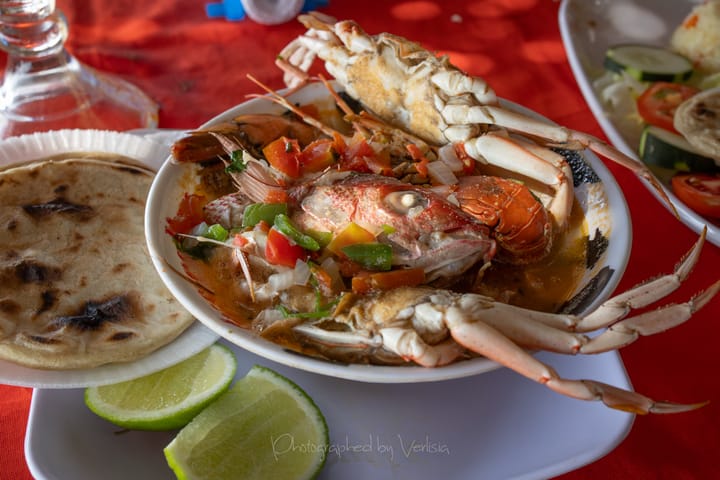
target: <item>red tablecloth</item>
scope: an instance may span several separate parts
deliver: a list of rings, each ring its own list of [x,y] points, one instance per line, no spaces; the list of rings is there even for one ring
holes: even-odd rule
[[[151,2],[90,0],[72,3],[58,0],[70,23],[69,48],[86,64],[123,76],[143,89],[160,104],[160,126],[167,128],[192,128],[245,99],[246,94],[258,91],[245,77],[248,72],[273,87],[281,88],[281,75],[272,63],[280,48],[303,30],[296,21],[278,26],[262,26],[249,21],[233,22],[207,19],[204,0],[155,0]],[[448,54],[457,66],[485,78],[500,96],[522,104],[566,126],[603,137],[602,132],[583,99],[568,64],[558,28],[559,2],[547,0],[425,1],[334,1],[322,10],[339,18],[354,18],[370,33],[388,31],[416,40],[429,49]],[[650,396],[684,402],[711,400],[709,405],[696,411],[679,415],[638,417],[623,444],[601,459],[561,478],[565,479],[648,478],[720,478],[717,454],[720,449],[720,386],[713,347],[720,336],[720,300],[716,300],[688,323],[666,333],[643,339],[623,349],[622,357],[635,388]],[[629,265],[618,289],[626,289],[648,277],[669,271],[697,236],[671,216],[630,172],[614,164],[608,165],[625,192],[632,216],[634,239]],[[23,447],[31,390],[0,385],[0,479],[31,479],[24,460]],[[719,276],[720,249],[708,243],[692,278],[671,299],[677,302],[706,287]]]

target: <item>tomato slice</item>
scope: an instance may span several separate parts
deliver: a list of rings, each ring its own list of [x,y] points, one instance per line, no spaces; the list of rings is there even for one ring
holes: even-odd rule
[[[300,177],[300,164],[301,150],[297,140],[282,136],[267,145],[263,149],[263,154],[272,167],[291,178],[296,179]]]
[[[375,157],[375,152],[362,135],[356,133],[348,144],[344,145],[340,150],[340,167],[342,170],[353,171],[363,173],[373,173],[366,160]]]
[[[308,256],[306,250],[294,243],[287,237],[273,227],[268,232],[265,251],[266,260],[270,263],[276,265],[281,265],[294,268],[297,260],[306,260]]]
[[[186,193],[180,201],[176,215],[174,217],[166,219],[166,232],[171,235],[175,235],[179,233],[188,233],[194,227],[204,220],[204,216],[203,207],[206,202],[205,197],[200,195]]]
[[[712,218],[720,218],[720,174],[683,173],[674,175],[671,181],[672,190],[679,199],[689,207],[700,215]]]
[[[637,99],[637,104],[638,112],[646,123],[677,133],[673,125],[673,119],[675,111],[682,102],[699,92],[697,88],[687,85],[669,82],[655,82],[648,87]]]
[[[302,155],[300,159],[300,165],[302,173],[310,173],[319,172],[336,163],[336,159],[337,155],[333,147],[334,141],[329,139],[318,139],[311,143],[303,149]]]

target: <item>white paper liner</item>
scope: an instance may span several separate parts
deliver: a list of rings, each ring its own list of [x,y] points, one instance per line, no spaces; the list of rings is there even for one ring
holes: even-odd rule
[[[0,169],[65,153],[89,153],[93,152],[122,155],[136,160],[157,171],[169,155],[169,143],[177,136],[177,132],[157,131],[143,131],[136,134],[95,130],[69,129],[30,134],[9,138],[0,142]],[[215,342],[218,336],[196,321],[174,341],[150,354],[133,362],[109,364],[94,368],[65,370],[48,370],[29,368],[6,361],[0,360],[0,383],[11,385],[38,388],[80,388],[123,381],[149,374],[177,363],[200,351]]]
[[[85,152],[93,152],[113,154],[118,154],[141,161],[157,171],[169,154],[168,147],[162,143],[149,140],[139,135],[109,131],[93,130],[69,129],[55,131],[34,133],[6,139],[0,143],[0,166],[4,167],[9,165],[42,159],[49,156],[62,153]]]

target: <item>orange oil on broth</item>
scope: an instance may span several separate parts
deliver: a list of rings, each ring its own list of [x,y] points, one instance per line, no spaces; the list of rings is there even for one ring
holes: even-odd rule
[[[253,303],[248,291],[242,288],[244,278],[239,265],[234,264],[229,253],[231,249],[217,248],[205,259],[201,260],[184,253],[180,253],[181,260],[186,273],[199,285],[198,292],[219,311],[223,314],[226,320],[244,328],[250,328],[253,318],[262,310],[271,306],[261,303]]]
[[[534,264],[519,266],[495,263],[485,270],[481,282],[475,287],[475,292],[490,296],[505,303],[544,312],[557,312],[564,303],[571,298],[585,273],[587,229],[584,214],[580,206],[575,202],[572,208],[568,231],[556,237],[551,251],[546,258]]]
[[[517,266],[495,263],[485,270],[482,280],[473,290],[477,293],[484,294],[504,303],[540,311],[555,312],[571,297],[584,273],[586,254],[585,242],[586,232],[584,216],[580,207],[575,203],[567,232],[556,238],[551,253],[543,260],[533,265]],[[241,268],[232,258],[231,249],[215,248],[205,260],[199,260],[181,253],[182,262],[187,274],[201,285],[200,293],[221,312],[228,321],[244,328],[253,328],[253,320],[264,308],[274,308],[271,301],[253,303],[245,284]],[[308,289],[297,294],[308,299],[315,299],[312,291]],[[302,302],[301,298],[296,298],[296,302]]]

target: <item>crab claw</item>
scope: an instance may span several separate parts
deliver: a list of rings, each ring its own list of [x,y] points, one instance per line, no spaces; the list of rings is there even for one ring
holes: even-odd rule
[[[590,380],[568,380],[556,377],[548,380],[544,383],[548,388],[567,396],[587,401],[597,400],[601,401],[610,408],[637,414],[657,413],[655,414],[680,413],[703,407],[708,401],[689,404],[682,404],[664,401],[656,401],[636,392],[628,391],[601,382]]]

